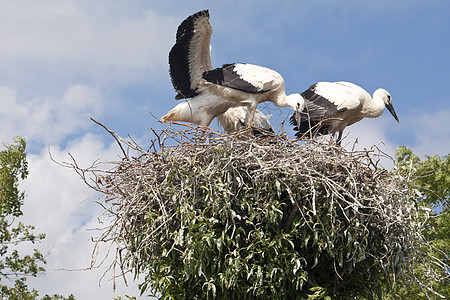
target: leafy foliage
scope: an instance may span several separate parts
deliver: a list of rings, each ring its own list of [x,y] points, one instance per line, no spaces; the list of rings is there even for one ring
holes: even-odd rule
[[[32,254],[21,255],[17,249],[10,248],[24,242],[28,242],[35,243],[45,238],[45,234],[36,234],[34,226],[25,225],[19,221],[16,225],[14,220],[22,215],[21,206],[23,205],[24,193],[19,190],[19,180],[25,179],[28,174],[28,165],[26,159],[26,143],[23,138],[18,137],[14,139],[14,144],[4,144],[5,150],[0,151],[0,283],[5,279],[11,280],[15,278],[14,285],[8,284],[0,284],[0,295],[0,299],[20,300],[27,299],[38,299],[38,291],[34,290],[29,290],[26,284],[26,276],[37,276],[46,270],[41,265],[46,263],[42,254],[35,249]],[[43,299],[66,299],[59,295],[50,296],[46,295]],[[71,294],[67,300],[75,299]]]
[[[441,209],[445,210],[449,210],[450,190],[450,153],[442,157],[437,155],[433,156],[425,156],[426,160],[422,160],[409,149],[404,146],[402,146],[397,149],[396,158],[398,161],[398,165],[404,169],[409,169],[414,172],[415,178],[414,182],[415,186],[423,195],[422,200],[423,202],[435,207],[440,206]]]
[[[411,182],[412,186],[417,192],[417,201],[422,204],[430,207],[431,216],[425,225],[423,231],[424,236],[431,247],[425,247],[422,250],[427,252],[430,256],[438,258],[444,266],[450,265],[450,208],[449,204],[450,198],[450,154],[443,156],[426,156],[423,161],[409,149],[405,147],[398,147],[396,157],[398,161],[397,167],[400,173],[414,176],[415,179]],[[412,276],[417,280],[408,280],[404,282],[400,282],[396,289],[398,296],[404,299],[424,299],[430,292],[426,286],[422,286],[414,283],[414,281],[427,282],[426,274],[437,271],[428,269],[426,262],[419,262],[411,272]],[[446,298],[450,298],[450,275],[448,266],[441,269],[441,280],[431,282],[431,290],[441,296]]]
[[[19,179],[25,179],[28,174],[25,149],[26,145],[24,138],[16,138],[13,145],[5,144],[6,150],[0,151],[0,161],[1,165],[0,172],[0,183],[1,189],[0,208],[0,254],[2,259],[0,261],[0,276],[7,278],[13,276],[30,275],[35,276],[44,271],[43,267],[39,266],[39,263],[45,263],[43,256],[35,250],[32,255],[19,256],[18,250],[8,251],[8,247],[26,241],[36,242],[42,239],[46,236],[42,234],[34,234],[34,226],[29,226],[19,223],[14,227],[11,226],[11,217],[18,217],[22,215],[21,208],[24,197],[24,193],[19,191]]]
[[[112,222],[98,239],[98,242],[117,242],[117,260],[113,263],[144,278],[140,287],[142,294],[151,291],[162,299],[283,299],[376,298],[392,292],[398,279],[405,275],[417,255],[423,260],[431,258],[416,252],[423,249],[422,227],[428,216],[421,209],[411,185],[413,177],[397,171],[389,172],[378,166],[379,157],[374,151],[348,152],[323,143],[309,142],[300,144],[277,137],[267,142],[254,139],[236,139],[232,136],[223,137],[205,129],[174,131],[166,129],[153,142],[153,151],[144,151],[134,144],[127,144],[143,154],[137,158],[126,157],[112,170],[105,172],[94,169],[84,170],[72,165],[87,182],[90,175],[94,176],[91,187],[105,194],[105,214],[112,218]]]
[[[4,144],[7,150],[0,151],[0,176],[1,180],[0,184],[0,217],[4,218],[5,216],[10,215],[17,217],[22,214],[20,208],[23,203],[24,193],[18,190],[19,179],[25,179],[28,174],[28,165],[26,161],[26,155],[25,150],[26,144],[24,138],[15,138],[15,145]]]

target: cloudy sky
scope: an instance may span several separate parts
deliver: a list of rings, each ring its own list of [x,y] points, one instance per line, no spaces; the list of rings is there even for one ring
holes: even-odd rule
[[[450,2],[445,0],[295,1],[223,1],[214,4],[210,1],[143,1],[31,0],[0,1],[0,142],[9,142],[16,135],[26,137],[28,144],[29,177],[21,186],[26,193],[23,222],[35,225],[39,232],[47,233],[47,238],[35,247],[45,254],[48,262],[46,276],[28,280],[31,286],[45,293],[73,294],[79,299],[111,299],[113,295],[138,295],[136,285],[131,281],[128,288],[118,280],[117,292],[113,293],[109,274],[98,284],[104,270],[74,271],[89,267],[93,245],[89,238],[98,234],[90,229],[98,227],[101,210],[95,202],[98,196],[86,187],[77,174],[52,162],[49,153],[59,162],[70,162],[70,152],[84,168],[98,159],[111,161],[119,158],[120,150],[108,133],[88,119],[92,116],[123,136],[129,134],[145,148],[152,137],[150,128],[164,128],[156,120],[177,104],[168,73],[167,55],[174,42],[177,27],[185,17],[205,8],[209,8],[213,27],[212,56],[214,66],[234,62],[247,62],[272,68],[284,76],[287,93],[301,92],[317,81],[351,81],[372,92],[380,86],[390,91],[400,121],[398,125],[388,112],[376,119],[366,120],[347,128],[347,143],[352,144],[358,137],[358,147],[365,149],[377,144],[391,156],[398,145],[406,145],[420,155],[448,154],[450,146],[450,38]],[[276,126],[290,114],[289,109],[280,109],[270,105],[261,105],[264,112],[272,114],[272,121]],[[293,135],[291,128],[286,128],[288,134]]]

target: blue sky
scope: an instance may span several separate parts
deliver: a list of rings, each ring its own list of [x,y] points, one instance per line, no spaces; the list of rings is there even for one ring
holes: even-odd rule
[[[98,280],[102,272],[68,272],[55,270],[81,268],[89,266],[92,233],[85,229],[97,226],[97,218],[102,211],[93,203],[97,195],[87,189],[72,170],[63,169],[51,162],[48,152],[61,161],[69,161],[69,151],[86,167],[96,159],[115,160],[120,152],[109,134],[88,119],[92,116],[123,136],[129,134],[145,147],[151,137],[150,128],[164,128],[152,115],[159,118],[177,104],[168,73],[167,55],[174,42],[177,26],[189,15],[203,9],[209,8],[213,27],[212,46],[213,66],[236,62],[247,62],[272,68],[284,76],[287,93],[302,92],[315,82],[344,80],[358,84],[371,93],[381,86],[391,93],[400,123],[396,123],[389,112],[374,120],[364,120],[346,129],[349,145],[357,138],[360,148],[368,148],[381,142],[385,151],[392,155],[398,145],[406,145],[421,155],[448,154],[450,146],[450,38],[450,2],[442,0],[358,1],[160,1],[81,1],[0,1],[0,121],[2,125],[0,140],[6,142],[16,135],[25,136],[29,145],[30,176],[22,185],[27,194],[23,221],[47,233],[47,239],[38,246],[48,255],[48,276],[29,281],[37,288],[49,293],[74,293],[80,299],[111,299],[111,281],[104,280],[98,288]],[[264,112],[271,114],[275,126],[292,113],[287,109],[279,109],[271,104],[261,106]],[[128,289],[119,284],[118,294],[135,293],[135,286]],[[287,133],[292,136],[292,128],[286,127]]]

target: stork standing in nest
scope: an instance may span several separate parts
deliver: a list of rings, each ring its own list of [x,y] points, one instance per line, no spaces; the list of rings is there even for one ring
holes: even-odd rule
[[[212,33],[212,28],[209,22],[209,13],[207,9],[190,16],[182,22],[177,31],[175,44],[169,54],[170,74],[174,88],[178,93],[174,99],[189,99],[179,104],[162,117],[163,122],[177,121],[194,123],[198,125],[209,126],[213,119],[227,112],[230,108],[242,106],[246,107],[246,125],[253,126],[257,104],[268,100],[281,107],[289,107],[298,113],[304,109],[304,99],[298,94],[286,95],[285,90],[284,80],[280,74],[268,68],[249,64],[241,63],[226,64],[219,68],[213,69],[210,56],[210,41]],[[231,109],[230,117],[237,118]]]
[[[352,83],[346,82],[318,82],[301,94],[305,101],[305,109],[299,114],[294,114],[291,118],[291,124],[297,126],[293,129],[299,132],[295,133],[297,137],[302,137],[308,134],[314,135],[318,134],[338,133],[337,144],[340,145],[343,131],[346,127],[365,118],[375,118],[381,116],[386,107],[398,123],[399,121],[393,106],[391,95],[385,90],[380,88],[375,91],[372,98],[369,93],[360,87]]]

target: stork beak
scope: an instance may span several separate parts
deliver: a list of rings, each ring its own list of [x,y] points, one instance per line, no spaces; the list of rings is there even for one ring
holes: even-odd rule
[[[386,107],[393,116],[398,123],[399,123],[399,120],[392,104],[387,104]]]
[[[295,112],[296,126],[298,130],[300,127],[301,121],[300,112]]]

